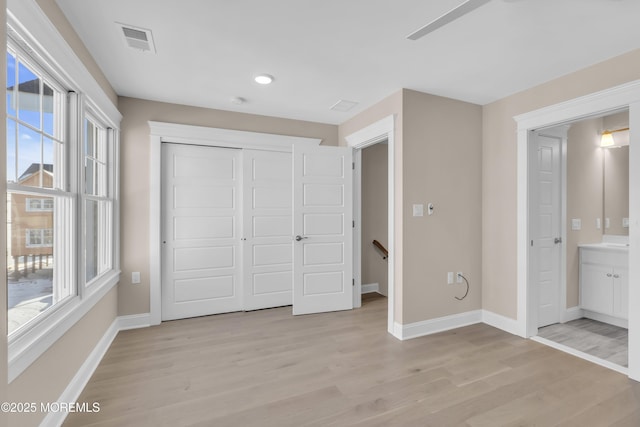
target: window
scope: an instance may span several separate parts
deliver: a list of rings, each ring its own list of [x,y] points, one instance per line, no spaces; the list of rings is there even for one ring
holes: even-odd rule
[[[53,211],[53,198],[26,198],[26,212],[44,212]]]
[[[39,247],[53,247],[53,229],[26,229],[26,247],[30,248]]]
[[[10,34],[7,46],[7,118],[7,227],[8,325],[10,346],[13,337],[29,333],[51,314],[75,301],[79,304],[106,280],[112,282],[119,272],[114,271],[115,260],[114,243],[116,231],[114,226],[115,192],[117,140],[112,123],[86,96],[66,82],[59,70],[52,68],[31,50],[23,50],[24,42],[15,42]]]

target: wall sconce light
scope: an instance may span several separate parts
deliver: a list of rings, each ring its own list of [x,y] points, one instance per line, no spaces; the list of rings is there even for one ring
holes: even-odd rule
[[[627,131],[629,130],[628,126],[627,128],[623,128],[609,131],[608,130],[603,132],[601,136],[601,140],[600,145],[602,148],[611,147],[615,145],[615,142],[613,137],[613,133],[618,132]]]

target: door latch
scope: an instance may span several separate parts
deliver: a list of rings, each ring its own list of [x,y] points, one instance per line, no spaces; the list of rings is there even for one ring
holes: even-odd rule
[[[560,237],[556,237],[554,240],[554,244],[557,244],[562,243],[562,239]]]

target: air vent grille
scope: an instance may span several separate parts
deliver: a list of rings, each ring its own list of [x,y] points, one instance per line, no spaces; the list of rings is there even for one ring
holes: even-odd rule
[[[125,43],[129,47],[141,51],[155,53],[155,48],[151,31],[147,29],[141,28],[119,23],[115,23],[121,28]]]
[[[339,100],[339,101],[334,104],[334,105],[330,107],[330,109],[335,111],[346,112],[350,110],[358,104],[358,102],[345,100]]]

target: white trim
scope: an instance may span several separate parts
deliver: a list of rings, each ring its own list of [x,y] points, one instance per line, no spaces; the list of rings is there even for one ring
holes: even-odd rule
[[[527,163],[528,151],[528,138],[531,131],[580,119],[604,114],[629,107],[630,129],[630,209],[629,283],[636,283],[640,275],[640,150],[633,148],[640,146],[640,132],[634,131],[640,128],[640,79],[632,82],[520,115],[513,117],[517,122],[517,279],[517,309],[518,335],[525,337],[536,336],[537,329],[531,320],[530,299],[531,288],[527,280],[529,251],[528,238],[528,167]],[[640,381],[640,314],[639,310],[629,310],[629,377]],[[640,291],[631,285],[629,292],[629,307],[640,307]]]
[[[269,151],[280,151],[291,152],[291,147],[295,144],[303,144],[320,145],[322,139],[262,133],[216,128],[161,122],[149,121],[150,135],[160,137],[162,142],[167,142],[183,144],[213,146],[219,147],[253,149]]]
[[[64,403],[76,402],[85,387],[102,360],[120,330],[118,327],[119,320],[117,317],[112,323],[81,366],[65,389],[57,400],[57,402]],[[41,427],[61,426],[69,413],[65,411],[59,411],[57,412],[49,412],[40,424]],[[93,402],[86,402],[91,406]]]
[[[360,159],[357,155],[358,151],[369,146],[386,140],[388,144],[388,241],[389,246],[388,263],[388,287],[387,332],[401,340],[402,330],[395,321],[395,208],[395,115],[390,115],[356,132],[345,137],[348,145],[356,150],[356,159]],[[354,260],[362,254],[354,252]],[[358,220],[354,214],[354,220],[360,221],[358,209]],[[354,192],[360,192],[360,188],[354,188]],[[356,228],[360,228],[360,224],[356,223]],[[361,261],[354,261],[355,265]],[[356,167],[356,172],[360,170]]]
[[[620,318],[612,316],[605,314],[595,312],[584,309],[582,309],[582,317],[590,319],[609,324],[623,328],[628,329],[629,323],[627,319]]]
[[[498,314],[487,310],[482,310],[482,322],[488,325],[499,329],[514,335],[518,335],[518,325],[516,320]]]
[[[403,325],[395,323],[395,331],[399,333],[399,338],[402,340],[410,339],[433,334],[482,322],[482,310],[473,310],[475,311],[466,312],[442,317]]]
[[[592,355],[585,353],[575,349],[538,336],[531,337],[531,340],[553,348],[580,358],[604,367],[622,374],[628,377],[629,373],[628,368],[619,365],[596,357]]]
[[[7,23],[29,37],[30,41],[44,58],[66,76],[76,87],[81,89],[91,99],[100,106],[101,112],[107,116],[113,123],[119,123],[122,117],[116,106],[112,102],[92,75],[48,18],[39,6],[35,0],[7,0]]]
[[[120,271],[113,271],[102,277],[103,283],[99,286],[91,286],[91,294],[86,294],[82,299],[75,297],[66,303],[62,303],[59,309],[46,316],[46,321],[38,323],[29,333],[18,336],[9,343],[9,351],[8,382],[10,383],[26,369],[52,345],[59,339],[100,301],[119,281]]]
[[[562,313],[562,317],[561,322],[564,323],[582,318],[583,317],[583,311],[579,306],[575,306],[567,309]]]
[[[134,329],[149,327],[152,325],[151,320],[151,313],[144,313],[142,314],[126,315],[118,317],[118,328],[120,331]]]
[[[161,222],[161,180],[162,172],[161,167],[162,155],[161,146],[163,142],[235,148],[242,148],[273,151],[291,152],[294,144],[301,144],[320,145],[321,139],[231,130],[227,129],[203,127],[162,122],[149,121],[150,133],[150,173],[149,180],[150,184],[149,195],[149,249],[150,289],[149,293],[150,305],[149,321],[150,325],[156,325],[161,323],[162,298],[161,293],[161,249],[162,245]]]
[[[361,286],[361,294],[372,293],[379,293],[379,283],[371,283],[369,284],[365,284]]]
[[[353,273],[354,281],[353,304],[354,308],[359,308],[362,304],[361,294],[365,293],[362,283],[362,251],[363,247],[362,242],[362,156],[362,150],[356,148],[353,158],[353,219],[353,254],[352,258],[353,262]]]

